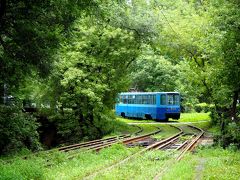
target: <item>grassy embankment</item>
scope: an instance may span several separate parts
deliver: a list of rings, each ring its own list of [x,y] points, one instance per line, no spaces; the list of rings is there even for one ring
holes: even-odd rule
[[[140,156],[132,159],[126,163],[96,176],[94,179],[152,179],[156,174],[161,173],[162,169],[167,169],[162,175],[163,179],[183,179],[181,180],[190,179],[195,179],[195,177],[200,176],[204,179],[240,179],[240,173],[239,169],[240,163],[240,153],[229,150],[224,150],[220,148],[201,148],[194,154],[190,154],[178,163],[174,162],[168,152],[158,151],[149,151]],[[47,162],[45,156],[32,158],[27,160],[18,159],[11,163],[1,162],[0,169],[0,179],[80,179],[100,169],[120,160],[137,151],[138,151],[138,148],[127,148],[121,145],[115,145],[110,148],[102,150],[99,154],[92,152],[82,152],[76,157],[70,160],[67,159],[67,154],[59,153],[53,154],[51,160]],[[173,162],[172,166],[169,165]]]
[[[239,169],[240,165],[240,155],[239,151],[224,150],[218,147],[213,148],[206,148],[198,149],[196,154],[190,154],[178,163],[176,163],[164,174],[163,179],[183,179],[181,180],[190,179],[196,179],[197,176],[199,180],[200,179],[210,179],[227,180],[231,180],[240,179],[240,173]]]
[[[161,134],[165,137],[175,132],[173,128],[171,128],[167,125],[165,125],[165,124],[178,123],[192,123],[197,126],[204,129],[205,130],[209,129],[210,123],[210,113],[181,113],[181,116],[179,120],[174,120],[170,119],[169,122],[163,122],[164,124],[160,123],[157,122],[153,120],[135,119],[130,119],[118,117],[117,120],[118,122],[131,123],[141,123],[143,124],[137,126],[144,126],[144,124],[149,123],[156,123],[156,126],[160,127],[163,130]],[[166,133],[166,136],[163,134]],[[146,127],[148,126],[147,124]],[[172,131],[174,132],[171,132]]]
[[[210,120],[209,113],[181,113],[181,116],[179,120],[172,120],[171,118],[169,122],[194,122],[192,123],[196,122],[203,121],[208,121]],[[122,121],[120,122],[131,123],[148,123],[157,122],[153,120],[137,119],[130,119],[118,117],[117,120]]]
[[[190,154],[181,161],[177,163],[173,161],[168,152],[156,151],[150,151],[130,160],[126,163],[102,174],[98,175],[95,179],[150,179],[167,166],[167,170],[162,174],[163,179],[194,179],[199,176],[205,179],[240,179],[240,173],[239,169],[240,163],[240,155],[239,151],[235,152],[228,150],[224,150],[220,148],[211,148],[199,148],[194,154]],[[139,151],[139,148],[127,148],[122,145],[118,144],[100,151],[100,153],[92,152],[86,152],[80,151],[75,157],[70,160],[68,158],[71,153],[62,153],[58,152],[51,154],[42,153],[36,157],[37,156],[32,156],[26,160],[19,158],[0,158],[0,179],[80,179],[94,172],[99,169],[101,169],[121,160],[133,153]],[[157,130],[156,126],[160,126],[162,132],[158,138],[162,138],[175,133],[175,130],[167,125],[159,124],[148,125],[150,124],[139,125],[144,128],[143,134],[153,130]],[[129,126],[122,122],[117,122],[116,135],[122,131],[125,133],[137,132],[138,128]],[[179,120],[184,122],[191,121],[192,123],[192,118],[201,120],[207,114],[193,114],[186,114]],[[201,122],[196,125],[207,128],[208,122]],[[171,162],[173,162],[173,166],[169,166]]]
[[[76,178],[79,179],[98,169],[100,169],[128,156],[133,153],[138,151],[138,148],[125,148],[123,145],[117,144],[111,147],[102,150],[98,153],[94,152],[86,152],[80,151],[74,158],[68,159],[70,153],[63,153],[57,152],[50,154],[43,153],[37,156],[33,156],[25,160],[21,158],[16,158],[12,159],[13,161],[0,160],[1,161],[0,166],[0,179],[62,179],[72,179]]]

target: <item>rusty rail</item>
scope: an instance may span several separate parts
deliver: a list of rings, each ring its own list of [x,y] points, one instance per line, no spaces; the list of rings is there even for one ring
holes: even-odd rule
[[[177,157],[176,159],[177,161],[181,160],[184,155],[187,151],[191,151],[198,142],[201,137],[203,136],[204,132],[203,130],[197,127],[191,125],[187,125],[189,126],[200,131],[200,134],[195,137],[183,150]]]
[[[130,156],[129,156],[126,158],[114,164],[113,164],[110,166],[103,169],[98,170],[94,173],[89,175],[82,179],[90,179],[94,177],[98,174],[103,172],[106,171],[110,170],[120,165],[125,163],[131,159],[136,157],[140,155],[146,151],[149,150],[154,149],[160,145],[161,145],[168,142],[169,141],[170,141],[175,138],[177,138],[183,133],[182,129],[179,128],[175,126],[172,126],[180,130],[181,131],[176,134],[168,138],[153,144],[148,146],[145,148]],[[155,133],[150,133],[147,135],[152,134],[152,135]],[[128,140],[127,142],[129,142]]]
[[[182,147],[186,146],[176,158],[166,167],[159,173],[154,177],[154,180],[156,180],[160,179],[161,175],[169,169],[169,166],[173,166],[171,165],[176,161],[180,161],[183,157],[187,151],[191,151],[197,143],[202,136],[203,136],[204,132],[203,130],[197,127],[191,125],[187,125],[190,127],[198,130],[201,132],[196,136],[192,138],[194,139],[189,143],[189,141],[188,140],[183,143]],[[179,148],[176,150],[180,149],[182,148]]]

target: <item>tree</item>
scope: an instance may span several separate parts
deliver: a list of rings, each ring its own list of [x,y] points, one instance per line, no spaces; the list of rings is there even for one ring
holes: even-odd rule
[[[117,93],[126,87],[126,82],[125,80],[129,59],[134,58],[138,53],[138,44],[135,40],[133,33],[122,29],[113,27],[103,22],[99,24],[93,22],[97,20],[92,17],[87,16],[75,22],[72,33],[71,38],[63,44],[61,52],[57,55],[56,70],[56,74],[52,74],[56,83],[56,77],[62,90],[59,94],[59,102],[63,108],[71,108],[78,122],[78,127],[80,127],[80,133],[81,137],[87,137],[92,138],[101,137],[105,132],[106,134],[107,121],[111,119],[111,110],[114,105]],[[60,86],[56,86],[57,92]]]
[[[0,78],[0,94],[3,95],[3,83],[8,84],[9,94],[17,90],[17,86],[24,81],[25,76],[30,74],[31,76],[32,71],[37,71],[37,74],[41,77],[47,77],[52,68],[53,54],[57,51],[59,44],[64,36],[67,36],[68,29],[70,28],[76,17],[81,15],[81,13],[90,13],[91,9],[97,9],[97,4],[93,1],[84,2],[80,1],[73,3],[69,1],[64,1],[60,0],[54,1],[49,0],[39,1],[22,0],[18,1],[11,0],[7,1],[4,0],[0,2],[0,69],[1,73]]]
[[[162,56],[156,54],[151,48],[151,47],[144,45],[146,46],[142,48],[141,54],[137,59],[136,61],[132,63],[132,72],[130,76],[132,80],[132,84],[131,86],[140,91],[166,91],[164,92],[173,91],[177,91],[175,82],[178,76],[178,69],[170,61],[166,59]]]

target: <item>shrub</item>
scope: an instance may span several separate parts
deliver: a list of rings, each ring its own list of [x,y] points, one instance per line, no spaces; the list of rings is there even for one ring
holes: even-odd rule
[[[12,152],[17,151],[24,147],[26,147],[32,150],[40,149],[39,136],[37,132],[38,125],[35,118],[29,114],[25,113],[23,113],[19,107],[15,106],[9,106],[1,105],[0,108],[0,154]]]
[[[86,118],[84,122],[80,121],[78,116],[74,114],[74,111],[64,112],[64,114],[60,114],[58,113],[54,115],[48,117],[49,121],[55,124],[57,128],[58,139],[60,139],[60,142],[69,143],[80,142],[78,141],[85,140],[89,140],[101,138],[105,135],[106,135],[110,134],[116,130],[116,124],[115,126],[116,121],[114,121],[115,117],[114,113],[111,111],[104,110],[106,111],[99,112],[95,112],[94,115],[93,121],[88,121],[90,120]]]
[[[212,125],[216,125],[220,123],[220,117],[216,110],[215,109],[211,109],[210,117],[211,119],[211,123]]]
[[[229,148],[233,150],[234,149],[240,149],[240,133],[239,135],[240,128],[240,124],[238,121],[237,123],[232,121],[230,118],[228,118],[221,116],[223,117],[219,117],[218,121],[219,125],[220,123],[221,129],[216,135],[215,138],[217,143],[221,146],[225,148]]]
[[[195,111],[198,112],[207,112],[211,111],[214,107],[214,105],[205,103],[198,103],[200,104],[196,104],[194,107]]]
[[[188,113],[193,111],[193,105],[190,103],[186,103],[184,104],[183,104],[182,108],[182,112],[184,112]]]

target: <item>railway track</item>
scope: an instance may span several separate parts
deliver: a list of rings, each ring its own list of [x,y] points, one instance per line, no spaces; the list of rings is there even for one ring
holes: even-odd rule
[[[58,149],[59,151],[66,152],[81,149],[91,150],[95,150],[98,151],[102,149],[110,146],[117,143],[129,144],[137,141],[145,139],[160,132],[161,131],[158,127],[158,130],[144,135],[139,135],[134,137],[130,137],[133,136],[130,134],[118,136],[116,136],[104,139],[100,139],[76,144],[71,145],[62,147]],[[141,127],[137,126],[139,129],[139,131],[135,132],[134,135],[138,134],[144,130]]]
[[[185,132],[180,126],[180,128],[178,127],[180,131],[178,134],[165,140],[165,141],[163,144],[160,140],[159,144],[158,141],[153,147],[153,149],[167,150],[185,150],[182,154],[182,156],[183,156],[185,152],[189,150],[190,150],[190,148],[186,149],[186,151],[185,148],[186,147],[191,146],[192,149],[195,144],[200,138],[203,134],[203,132],[201,129],[194,126],[188,125],[188,129],[189,127],[195,130],[195,132],[189,133],[190,132]],[[200,132],[197,136],[196,130]],[[179,161],[181,158],[180,156]],[[192,145],[189,144],[193,143],[192,144]]]
[[[91,141],[84,142],[76,144],[65,146],[48,150],[36,152],[29,155],[25,155],[19,158],[26,160],[32,157],[35,157],[43,153],[51,155],[53,153],[57,151],[63,152],[74,151],[72,150],[84,149],[82,148],[88,149],[99,150],[105,147],[108,147],[116,143],[123,142],[121,141],[126,140],[129,138],[133,135],[137,135],[143,132],[143,128],[139,126],[135,125],[130,125],[139,129],[135,132],[131,134],[127,134],[118,136],[114,136],[107,138],[103,139],[99,139]],[[70,158],[74,157],[74,153],[72,153],[73,156],[68,157]],[[8,160],[8,162],[11,162],[13,160]]]
[[[197,144],[201,137],[203,136],[204,132],[203,130],[197,127],[191,125],[187,125],[190,127],[200,132],[198,134],[194,134],[180,146],[175,149],[176,150],[180,150],[180,153],[178,154],[177,155],[173,161],[161,171],[154,177],[154,180],[156,180],[160,179],[160,178],[169,168],[171,166],[175,163],[173,162],[179,161],[183,158],[186,153],[187,152],[193,150],[194,148]]]
[[[179,130],[179,132],[170,137],[167,138],[160,141],[157,141],[148,146],[134,154],[110,166],[99,170],[94,173],[87,176],[83,179],[89,179],[93,178],[100,173],[102,173],[106,171],[108,171],[125,163],[132,159],[139,157],[140,155],[149,150],[172,150],[172,153],[176,155],[177,154],[175,161],[179,161],[184,155],[186,152],[193,149],[199,139],[200,139],[204,132],[201,129],[194,126],[187,126],[198,131],[200,132],[197,135],[195,131],[190,137],[189,135],[189,131],[187,134],[181,127],[172,126]],[[156,175],[154,179],[159,179],[163,171],[162,171]],[[189,136],[187,139],[183,138],[184,140],[180,139],[183,137],[188,135]],[[129,142],[127,143],[132,143],[130,142]]]

